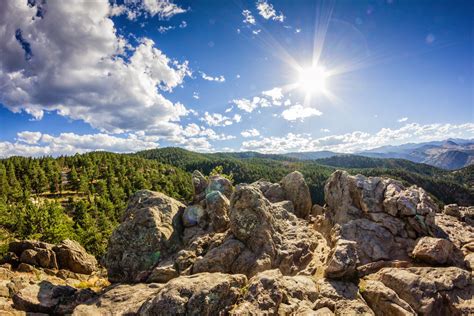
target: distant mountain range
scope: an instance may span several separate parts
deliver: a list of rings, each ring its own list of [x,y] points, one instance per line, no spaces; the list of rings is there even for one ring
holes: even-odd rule
[[[393,158],[404,159],[419,163],[423,163],[445,169],[451,170],[458,169],[474,164],[474,140],[458,139],[449,139],[442,141],[436,141],[414,144],[416,143],[410,143],[397,146],[385,146],[355,153],[356,155],[374,158]],[[317,151],[315,152],[297,152],[285,154],[285,156],[297,159],[306,160],[312,160],[333,157],[333,156],[348,155],[345,153],[339,153],[328,151]]]

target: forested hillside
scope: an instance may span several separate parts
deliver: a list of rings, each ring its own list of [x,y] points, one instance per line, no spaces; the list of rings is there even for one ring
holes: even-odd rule
[[[344,169],[353,174],[359,173],[369,176],[385,176],[395,178],[409,185],[415,184],[424,188],[434,196],[438,201],[446,204],[455,203],[466,205],[474,205],[474,195],[472,181],[474,170],[470,167],[455,172],[444,170],[424,164],[416,163],[400,159],[381,159],[350,155],[336,156],[329,158],[314,160],[299,160],[281,155],[267,155],[249,152],[241,153],[213,153],[209,154],[197,153],[178,148],[164,148],[139,152],[137,155],[148,159],[153,159],[179,167],[189,172],[197,169],[207,173],[215,167],[221,165],[226,173],[233,174],[236,182],[252,182],[262,178],[275,182],[280,180],[283,175],[295,170],[301,171],[304,175],[311,192],[313,202],[323,204],[324,202],[323,190],[325,182],[331,173],[337,169]]]
[[[79,241],[93,254],[102,255],[105,251],[109,235],[120,219],[130,195],[140,189],[149,189],[164,192],[168,195],[183,200],[188,200],[192,193],[190,175],[179,169],[154,161],[127,155],[97,152],[69,157],[60,157],[55,159],[48,157],[38,159],[18,157],[0,160],[0,225],[9,231],[14,232],[14,236],[22,239],[29,238],[55,243],[65,238],[71,238]]]
[[[267,155],[250,152],[202,154],[178,148],[164,148],[131,154],[117,154],[102,152],[55,158],[32,158],[16,157],[0,160],[0,234],[22,238],[37,239],[54,243],[66,238],[78,240],[90,252],[100,257],[105,251],[110,234],[119,221],[125,209],[128,198],[139,189],[149,189],[159,191],[185,202],[190,200],[192,193],[190,172],[197,169],[207,176],[217,167],[233,177],[235,183],[250,183],[260,179],[276,182],[291,171],[298,170],[302,172],[310,189],[313,203],[324,204],[324,185],[331,173],[338,169],[345,169],[354,174],[359,173],[370,176],[385,176],[398,179],[409,185],[415,184],[424,188],[441,203],[474,204],[474,166],[452,172],[425,165],[397,159],[380,159],[352,156],[340,156],[314,161],[301,161],[279,155]]]

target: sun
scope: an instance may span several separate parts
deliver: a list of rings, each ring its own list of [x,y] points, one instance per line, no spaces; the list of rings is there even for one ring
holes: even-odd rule
[[[323,66],[317,66],[316,67],[304,68],[299,73],[299,77],[298,84],[300,88],[304,90],[308,94],[319,94],[324,93],[327,89],[327,74]]]

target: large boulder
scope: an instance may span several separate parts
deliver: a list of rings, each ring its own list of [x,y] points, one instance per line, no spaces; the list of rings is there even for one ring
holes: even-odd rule
[[[220,192],[228,198],[230,198],[234,189],[230,180],[220,175],[213,175],[215,176],[210,176],[208,180],[210,182],[209,183],[206,189],[206,194],[208,194],[214,191],[218,191]]]
[[[208,181],[202,173],[197,170],[195,170],[192,174],[192,180],[194,191],[194,202],[198,202],[200,201],[204,198],[206,189],[208,185]]]
[[[294,205],[295,215],[300,218],[307,218],[311,211],[312,205],[311,197],[309,189],[306,183],[302,174],[298,171],[294,171],[283,178],[280,183],[281,187],[285,194],[286,199],[292,201]]]
[[[229,224],[230,220],[228,215],[230,207],[230,203],[227,197],[219,191],[212,191],[206,195],[206,209],[213,231],[218,232],[224,232],[229,228]]]
[[[181,218],[185,205],[161,193],[142,190],[132,196],[125,212],[121,223],[115,230],[110,238],[108,249],[105,259],[109,280],[113,282],[138,282],[146,279],[154,266],[164,257],[180,248],[181,242],[180,236],[182,229],[182,222]]]
[[[437,206],[423,189],[414,186],[406,188],[396,181],[391,179],[375,177],[366,177],[361,175],[353,176],[344,171],[336,171],[329,179],[325,187],[325,196],[327,207],[321,216],[334,227],[330,236],[332,244],[336,244],[339,239],[357,242],[357,253],[360,265],[381,260],[411,260],[411,252],[415,246],[418,237],[435,235],[437,228],[435,221],[435,215],[438,210]]]
[[[451,257],[453,250],[453,244],[449,240],[437,238],[429,237],[423,237],[418,240],[416,245],[412,253],[414,258],[418,260],[423,261],[429,264],[437,265],[441,265],[446,264]]]
[[[318,296],[316,285],[312,277],[304,276],[283,276],[280,271],[277,269],[262,272],[252,277],[246,287],[241,300],[230,312],[231,315],[244,315],[248,314],[261,315],[291,315],[312,314],[312,308]]]
[[[86,302],[75,307],[72,315],[76,316],[123,315],[137,315],[140,308],[148,298],[156,296],[159,291],[161,290],[162,286],[157,284],[136,284],[132,285],[122,284],[115,284],[105,289],[103,293],[100,296]]]
[[[368,276],[369,279],[379,281],[396,293],[398,297],[410,305],[417,314],[421,315],[472,315],[474,312],[474,286],[472,282],[472,277],[470,272],[454,267],[441,268],[425,267],[414,267],[410,268],[385,268],[372,275]]]
[[[94,256],[90,255],[86,251],[78,242],[67,239],[54,247],[54,251],[56,254],[57,259],[59,268],[69,270],[73,272],[84,274],[90,274],[97,270],[97,261]]]
[[[139,314],[146,315],[212,315],[225,314],[237,301],[241,293],[241,288],[247,283],[247,278],[243,275],[233,275],[218,273],[202,273],[189,276],[181,276],[170,281],[163,286],[157,295],[148,299],[140,308]]]

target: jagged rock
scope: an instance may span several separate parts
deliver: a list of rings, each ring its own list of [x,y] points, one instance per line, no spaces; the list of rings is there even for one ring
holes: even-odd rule
[[[241,242],[237,240],[233,239],[229,239],[217,247],[212,249],[206,253],[204,257],[197,258],[193,266],[193,273],[208,272],[216,272],[229,273],[233,272],[232,264],[245,248],[245,245]]]
[[[53,250],[47,249],[39,249],[37,252],[36,256],[36,260],[39,266],[44,268],[53,269],[58,269],[57,257],[55,252]]]
[[[281,180],[281,186],[285,194],[286,199],[292,201],[294,206],[295,211],[295,215],[300,218],[305,218],[311,213],[312,204],[310,192],[302,174],[298,171],[294,171],[286,176]]]
[[[131,197],[121,223],[110,237],[108,249],[105,260],[110,282],[136,282],[144,279],[155,265],[167,254],[180,248],[181,218],[184,208],[183,204],[161,193],[142,190]]]
[[[374,315],[373,311],[369,308],[359,293],[358,288],[355,284],[347,281],[332,280],[326,279],[321,279],[317,281],[316,286],[318,297],[314,305],[314,309],[317,310],[325,307],[331,310],[336,315]]]
[[[309,226],[307,222],[300,219],[283,208],[269,202],[258,189],[251,185],[244,185],[237,188],[231,199],[230,224],[230,229],[233,235],[245,245],[247,249],[240,254],[234,262],[233,267],[237,272],[252,276],[259,272],[278,267],[286,274],[293,274],[303,269],[313,259],[313,251],[317,245],[316,232]]]
[[[280,202],[285,200],[285,193],[282,188],[280,184],[276,183],[272,183],[267,181],[260,180],[253,183],[251,184],[254,186],[258,188],[263,194],[271,203],[275,203]]]
[[[218,273],[202,273],[189,276],[182,276],[174,279],[165,284],[156,296],[148,299],[140,308],[139,314],[148,315],[212,315],[223,314],[230,309],[233,304],[235,304],[241,293],[241,288],[247,283],[247,278],[243,275],[233,275]]]
[[[229,223],[230,221],[228,215],[230,207],[230,203],[227,197],[219,191],[214,191],[206,194],[206,203],[207,207],[206,209],[212,228],[216,232],[222,232],[226,231],[229,227]]]
[[[239,304],[234,307],[230,313],[232,315],[243,315],[247,314],[258,315],[299,315],[308,312],[312,312],[312,307],[318,296],[316,285],[311,277],[303,276],[283,276],[279,270],[269,270],[260,273],[251,278],[247,286]]]
[[[441,268],[423,267],[413,267],[411,268],[385,268],[374,274],[367,277],[370,279],[381,281],[385,286],[393,290],[403,300],[409,304],[419,315],[468,315],[474,313],[474,287],[471,274],[464,270],[454,267]]]
[[[231,196],[233,191],[233,187],[231,181],[224,177],[219,175],[209,176],[209,183],[206,189],[206,194],[208,194],[214,191],[218,191],[225,195],[228,198],[232,197]]]
[[[461,219],[462,216],[458,205],[456,204],[450,204],[445,206],[443,210],[443,213],[447,215],[455,217],[459,219]]]
[[[169,261],[164,261],[159,263],[159,265],[155,267],[149,276],[147,280],[147,283],[165,283],[174,278],[179,276],[179,274],[175,267],[174,263]]]
[[[190,205],[185,208],[182,216],[183,224],[186,227],[191,227],[199,224],[203,222],[206,215],[206,213],[203,208],[199,205]]]
[[[84,274],[90,274],[97,270],[97,261],[94,256],[90,255],[86,251],[78,242],[66,239],[58,245],[54,247],[54,251],[56,254],[56,258],[58,262],[58,266],[63,269],[67,269],[73,272]]]
[[[106,288],[102,294],[98,297],[76,307],[71,315],[78,316],[121,315],[136,315],[143,304],[149,297],[154,297],[161,289],[163,285],[153,284],[136,284],[134,285],[118,284]]]
[[[8,280],[0,280],[0,297],[10,297],[10,290],[8,286],[8,284],[11,282]]]
[[[31,240],[16,240],[9,243],[9,251],[15,253],[19,258],[23,252],[28,249],[32,249],[37,251],[37,249],[48,249],[52,250],[54,246],[54,245],[43,242]]]
[[[418,260],[423,261],[429,264],[437,265],[441,265],[447,263],[450,258],[452,254],[453,248],[453,244],[448,240],[437,238],[428,237],[424,237],[419,239],[412,253],[413,257]]]
[[[324,214],[324,210],[323,206],[316,204],[314,205],[313,206],[311,210],[311,215],[314,216],[319,216]]]
[[[357,252],[361,266],[362,265],[381,260],[411,260],[410,255],[415,245],[416,239],[420,236],[434,235],[437,229],[435,222],[435,215],[438,210],[437,206],[423,189],[414,187],[405,188],[395,180],[377,177],[351,176],[346,171],[336,171],[330,177],[325,187],[325,194],[327,209],[323,215],[326,221],[334,225],[332,236],[334,243],[340,238],[357,242]]]
[[[192,175],[192,181],[194,189],[194,202],[198,202],[202,200],[205,196],[205,191],[209,183],[202,173],[197,170],[195,170]]]
[[[410,315],[417,316],[416,312],[411,307],[408,303],[403,300],[391,289],[386,287],[382,282],[371,280],[361,281],[360,287],[361,287],[360,292],[372,310],[378,315],[397,316]]]
[[[21,290],[13,296],[13,302],[16,309],[28,312],[39,313],[53,314],[57,306],[63,297],[73,295],[77,289],[67,286],[56,286],[49,282],[43,281],[38,284],[31,285]]]
[[[29,264],[24,263],[20,263],[20,264],[17,269],[17,271],[22,272],[34,272],[36,270],[35,267]]]
[[[332,250],[328,258],[329,258],[325,272],[326,277],[335,279],[342,278],[351,278],[355,276],[357,271],[358,255],[357,256],[356,242],[339,239],[336,244]]]
[[[38,265],[36,258],[37,253],[35,250],[31,249],[27,249],[21,254],[20,258],[20,262],[25,263],[31,265]]]

